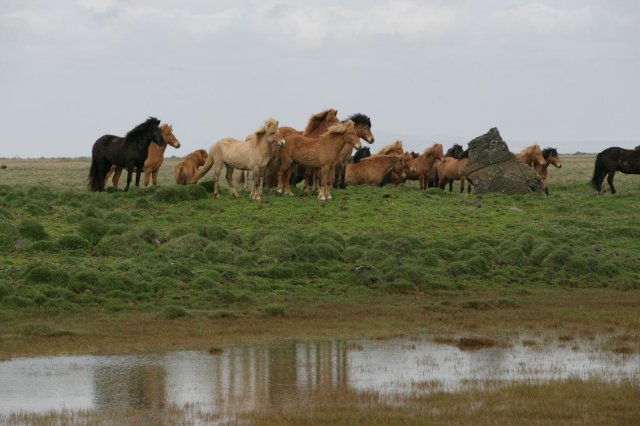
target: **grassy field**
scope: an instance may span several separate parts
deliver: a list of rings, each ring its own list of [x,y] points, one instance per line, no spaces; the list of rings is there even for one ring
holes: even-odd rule
[[[356,337],[382,338],[407,333],[428,333],[445,340],[454,336],[490,337],[499,343],[515,333],[552,334],[562,341],[606,335],[602,349],[624,354],[640,352],[640,212],[640,177],[617,175],[618,194],[596,195],[589,186],[594,156],[562,156],[563,169],[550,169],[550,196],[506,195],[467,195],[435,189],[420,191],[414,182],[398,187],[358,187],[334,192],[334,199],[324,203],[309,195],[286,197],[266,193],[261,203],[250,201],[248,193],[233,200],[224,188],[221,199],[211,198],[211,176],[201,185],[183,187],[172,185],[174,159],[167,159],[160,173],[159,187],[143,191],[92,193],[87,190],[88,159],[0,160],[0,223],[0,358],[28,355],[82,353],[121,353],[210,348],[283,339],[307,340]],[[523,415],[532,422],[606,422],[616,417],[623,423],[638,418],[627,398],[638,398],[638,382],[603,385],[580,381],[545,384],[525,384],[461,394],[411,397],[391,407],[374,396],[325,395],[327,406],[342,401],[333,423],[417,424],[426,417],[437,423],[517,422]],[[317,424],[324,406],[310,410],[254,413],[246,420],[257,423]],[[576,409],[569,414],[553,406],[554,399],[563,397]],[[199,415],[179,410],[165,413],[167,422]],[[85,415],[99,423],[102,413],[72,413],[76,420]],[[509,395],[515,391],[532,395],[529,403]],[[464,415],[469,404],[480,407],[477,416]],[[592,411],[581,411],[581,401],[591,401]],[[46,424],[50,417],[31,417]]]

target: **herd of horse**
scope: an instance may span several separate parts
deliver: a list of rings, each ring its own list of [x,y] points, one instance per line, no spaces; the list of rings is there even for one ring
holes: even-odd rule
[[[375,140],[371,130],[371,119],[364,114],[355,114],[341,121],[335,109],[327,109],[311,116],[304,130],[280,126],[277,120],[269,118],[259,128],[244,139],[224,138],[211,145],[210,150],[199,149],[186,156],[175,165],[175,180],[178,185],[195,184],[213,168],[214,196],[220,197],[219,180],[223,165],[226,170],[226,178],[231,196],[239,196],[233,181],[233,172],[237,169],[241,171],[236,183],[246,190],[250,173],[253,180],[250,197],[259,201],[263,190],[271,190],[275,185],[278,194],[293,195],[291,186],[303,182],[303,192],[313,188],[320,200],[332,199],[331,189],[357,185],[398,185],[409,180],[418,180],[420,189],[437,186],[452,191],[454,181],[460,181],[460,192],[464,192],[466,181],[468,193],[473,185],[465,178],[464,167],[469,160],[468,150],[455,143],[445,154],[441,144],[434,144],[420,153],[405,151],[400,139],[371,154],[369,146],[361,146],[361,139],[372,145]],[[167,145],[179,148],[180,144],[170,124],[161,124],[157,118],[151,117],[123,136],[104,135],[93,144],[89,186],[92,191],[104,191],[108,180],[112,176],[112,184],[117,189],[122,169],[128,170],[125,191],[129,189],[134,171],[136,175],[135,185],[139,186],[141,173],[144,172],[144,188],[148,186],[150,178],[155,186]],[[616,193],[612,178],[618,170],[623,173],[640,173],[640,146],[633,150],[611,147],[597,154],[591,185],[600,192],[605,175],[612,193]],[[536,143],[515,154],[525,164],[537,172],[548,196],[547,166],[562,167],[556,148],[541,149]]]

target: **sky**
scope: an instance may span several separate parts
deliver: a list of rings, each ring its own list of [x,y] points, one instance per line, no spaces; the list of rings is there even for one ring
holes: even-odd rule
[[[342,120],[357,112],[370,116],[376,149],[401,138],[406,149],[421,150],[436,142],[464,144],[496,126],[513,152],[533,143],[556,147],[561,153],[596,152],[613,145],[631,147],[640,144],[640,0],[436,0],[209,1],[201,0],[0,0],[0,157],[21,158],[90,156],[92,144],[103,134],[122,135],[151,115],[171,124],[183,147],[176,151],[169,147],[165,155],[183,156],[227,136],[243,139],[271,116],[283,125],[303,129],[310,115],[332,107]]]

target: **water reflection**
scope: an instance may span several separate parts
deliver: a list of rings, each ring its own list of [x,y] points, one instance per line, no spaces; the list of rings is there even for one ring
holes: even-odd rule
[[[197,405],[203,409],[230,412],[277,406],[297,405],[309,400],[316,391],[342,389],[379,391],[386,395],[412,391],[424,383],[436,383],[441,390],[460,390],[470,381],[499,380],[538,380],[596,376],[609,380],[630,377],[636,380],[640,377],[640,355],[624,356],[596,351],[586,343],[574,343],[571,348],[559,346],[530,347],[516,343],[510,348],[493,348],[464,352],[454,346],[434,343],[428,339],[418,340],[395,339],[384,341],[338,341],[315,343],[289,342],[271,346],[237,347],[227,349],[219,355],[190,351],[144,356],[71,356],[17,359],[0,363],[0,415],[18,411],[36,411],[95,408],[102,409],[120,409],[129,407],[158,410],[170,405]]]

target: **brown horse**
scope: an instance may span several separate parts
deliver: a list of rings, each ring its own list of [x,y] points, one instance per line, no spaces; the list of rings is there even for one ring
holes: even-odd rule
[[[527,147],[515,155],[523,161],[524,163],[533,168],[536,164],[541,166],[545,164],[545,160],[540,147],[538,144],[536,144]]]
[[[148,187],[150,177],[152,178],[153,186],[157,185],[157,177],[159,169],[162,164],[164,159],[164,155],[167,145],[170,145],[177,149],[181,146],[180,141],[174,136],[171,124],[162,124],[159,126],[166,144],[161,147],[155,144],[150,144],[148,150],[148,154],[143,166],[144,176],[143,184],[144,188]],[[119,180],[123,168],[113,165],[105,177],[105,184],[108,180],[113,173],[112,184],[117,191]]]
[[[340,154],[346,144],[350,150],[354,147],[360,149],[360,140],[355,130],[355,124],[348,119],[345,123],[338,124],[330,127],[327,132],[316,138],[312,138],[297,134],[290,134],[285,140],[285,145],[279,150],[280,164],[278,175],[278,192],[292,195],[289,179],[293,165],[298,164],[310,168],[316,168],[321,170],[321,185],[318,198],[324,200],[332,198],[330,192],[330,187],[335,176],[334,171],[340,160]]]
[[[270,117],[258,130],[248,136],[244,142],[233,138],[224,138],[213,144],[209,151],[209,155],[203,167],[195,176],[195,182],[202,178],[214,165],[214,197],[219,197],[219,177],[224,164],[226,168],[226,177],[231,194],[235,197],[239,196],[233,185],[232,177],[234,169],[247,170],[253,172],[253,188],[250,195],[252,199],[260,200],[260,172],[265,168],[276,152],[274,145],[284,145],[284,140],[278,130],[278,121]]]
[[[535,171],[539,174],[543,182],[546,195],[549,195],[548,188],[547,173],[547,169],[550,164],[557,168],[561,168],[562,166],[561,162],[556,149],[547,147],[541,151],[546,162],[543,165],[537,164],[534,167]]]
[[[432,169],[435,161],[438,160],[444,161],[443,147],[442,144],[433,144],[432,146],[424,150],[423,153],[413,158],[413,163],[415,167],[416,171],[412,173],[407,173],[406,178],[409,180],[419,180],[420,189],[427,189],[427,180],[430,178]],[[392,180],[398,177],[392,177]]]
[[[460,192],[464,192],[465,176],[463,172],[463,167],[469,162],[468,153],[467,149],[458,159],[451,157],[445,157],[445,162],[438,162],[436,165],[438,180],[438,186],[442,189],[444,189],[448,182],[449,185],[449,190],[451,193],[454,180],[460,180],[461,184]],[[471,185],[469,184],[467,189],[469,194],[471,189]]]
[[[412,173],[416,171],[411,154],[407,152],[401,155],[377,155],[365,158],[356,163],[350,163],[346,165],[345,176],[345,184],[348,186],[368,184],[367,185],[383,186],[385,176],[392,172],[399,175],[404,175],[408,173]]]
[[[195,179],[194,179],[199,167],[204,165],[208,157],[207,152],[203,149],[199,149],[187,155],[179,162],[174,167],[176,184],[185,185],[195,183]]]

